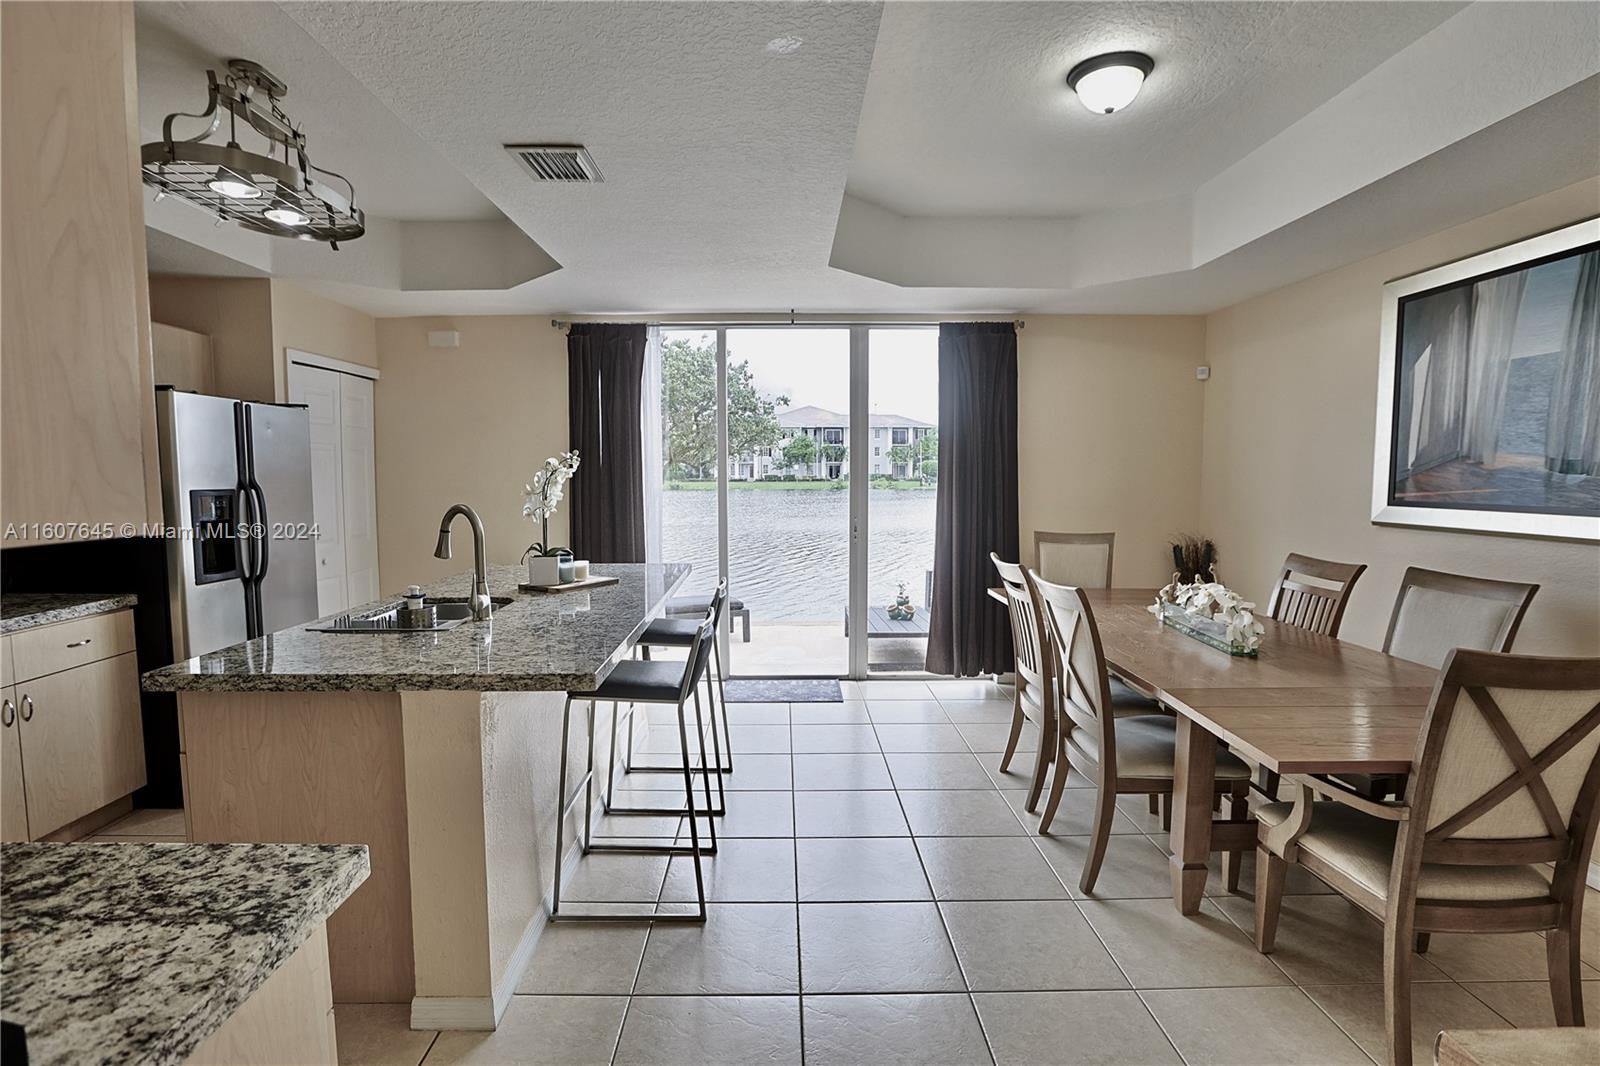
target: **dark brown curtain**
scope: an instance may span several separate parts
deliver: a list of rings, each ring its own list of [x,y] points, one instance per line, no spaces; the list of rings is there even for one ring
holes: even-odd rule
[[[644,562],[645,554],[641,401],[646,342],[645,324],[573,324],[568,333],[570,447],[579,451],[581,464],[570,485],[571,547],[578,557],[597,562]]]
[[[999,583],[988,553],[1013,561],[1019,559],[1017,447],[1017,344],[1014,324],[1004,323],[941,323],[939,338],[939,445],[933,597],[926,665],[929,672],[962,677],[1013,670],[1012,642],[1006,609],[987,595],[988,588]]]

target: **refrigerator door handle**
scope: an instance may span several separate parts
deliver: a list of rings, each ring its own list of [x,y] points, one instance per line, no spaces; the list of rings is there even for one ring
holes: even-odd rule
[[[259,483],[252,478],[251,491],[255,500],[255,522],[260,532],[258,567],[253,578],[258,587],[267,574],[269,566],[271,533],[264,492]]]
[[[252,639],[261,635],[261,619],[259,597],[259,562],[260,540],[257,534],[260,516],[255,513],[254,479],[250,439],[250,417],[248,407],[242,402],[236,402],[234,408],[235,440],[238,475],[237,491],[241,502],[240,517],[244,520],[243,535],[246,545],[244,572],[242,579],[247,638]]]

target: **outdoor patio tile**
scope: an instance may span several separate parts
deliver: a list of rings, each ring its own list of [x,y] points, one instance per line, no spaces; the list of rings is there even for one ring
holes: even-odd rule
[[[1471,982],[1462,986],[1513,1025],[1522,1028],[1548,1028],[1556,1025],[1549,981],[1531,981],[1527,982]],[[1582,986],[1586,1023],[1589,1028],[1600,1028],[1600,981],[1583,981]]]
[[[989,1066],[992,1060],[972,1002],[966,994],[896,996],[806,996],[804,1003],[805,1062],[810,1066],[842,1066],[860,1064],[879,1066],[919,1066],[935,1062],[945,1066]]]
[[[1383,981],[1383,935],[1381,923],[1338,895],[1284,896],[1272,960],[1299,985],[1370,983]],[[1216,904],[1249,938],[1255,935],[1254,899],[1232,896],[1216,898]],[[1412,981],[1443,981],[1448,979],[1426,956],[1412,954]]]
[[[894,902],[890,903],[835,903],[801,904],[799,920],[803,983],[805,993],[892,993],[962,991],[966,988],[937,906],[930,902]]]
[[[533,956],[516,989],[519,994],[585,994],[626,995],[632,992],[650,927],[640,922],[598,923],[572,923],[550,922],[540,934]]]
[[[1289,978],[1265,956],[1258,953],[1249,939],[1220,912],[1212,900],[1203,900],[1198,914],[1182,916],[1168,899],[1079,900],[1078,907],[1135,988],[1199,988],[1290,984]]]
[[[976,758],[972,754],[959,753],[909,754],[899,753],[885,756],[896,789],[989,789],[993,784]]]
[[[940,704],[934,700],[905,700],[901,701],[871,701],[865,704],[870,718],[875,725],[894,724],[949,724],[950,720]]]
[[[926,790],[920,791],[901,789],[898,794],[913,835],[920,836],[1021,836],[1025,830],[1010,807],[996,790],[991,789],[975,790]]]
[[[811,703],[791,705],[790,720],[795,725],[830,724],[865,724],[869,722],[866,703],[862,701],[848,701],[840,703]]]
[[[957,701],[945,700],[939,703],[950,721],[960,724],[1010,724],[1014,713],[1013,703],[1010,699],[992,699],[971,701],[961,700]]]
[[[794,756],[795,787],[797,791],[862,789],[880,790],[893,788],[893,783],[883,756],[878,754],[802,754]]]
[[[1084,1066],[1182,1066],[1181,1060],[1136,992],[1073,991],[1065,992],[980,993],[973,996],[997,1066],[1030,1066],[1061,1061],[1070,1048],[1070,1062]]]
[[[931,700],[936,699],[925,681],[875,681],[869,680],[856,683],[861,698],[869,701],[880,700]]]
[[[734,722],[730,728],[732,750],[736,753],[735,763],[737,767],[737,755],[742,753],[757,754],[787,754],[790,750],[791,739],[790,734],[791,727],[787,724],[742,725]]]
[[[1097,790],[1069,788],[1064,790],[1054,818],[1047,836],[1072,836],[1087,835],[1091,830]],[[1008,789],[1000,792],[1031,833],[1036,831],[1048,800],[1048,789],[1042,791],[1035,812],[1026,811],[1026,789]],[[1112,835],[1135,835],[1139,830],[1119,810],[1112,818],[1111,831]]]
[[[803,838],[795,841],[800,896],[801,902],[861,902],[927,900],[933,898],[916,847],[909,838]]]
[[[1479,1030],[1510,1028],[1509,1023],[1461,986],[1451,982],[1413,984],[1411,991],[1411,1013],[1413,1062],[1420,1064],[1433,1063],[1433,1044],[1441,1029]],[[1369,1055],[1379,1062],[1387,1061],[1387,1032],[1385,1024],[1383,987],[1379,984],[1305,986],[1304,991],[1337,1025]]]
[[[897,793],[893,791],[848,790],[844,791],[806,791],[794,793],[795,825],[796,835],[802,837],[870,837],[910,835]]]
[[[950,752],[965,753],[968,749],[960,732],[952,725],[944,723],[878,723],[875,727],[879,743],[885,752],[916,753]]]
[[[973,900],[1068,899],[1069,894],[1028,837],[926,837],[917,839],[917,847],[938,900]]]
[[[795,906],[787,903],[710,904],[705,924],[656,924],[650,931],[634,992],[639,995],[694,994],[716,995],[790,993],[799,991],[798,938]]]
[[[956,727],[967,747],[974,752],[1004,752],[1010,732],[1010,722],[1004,723],[959,723]],[[1030,721],[1025,721],[1018,740],[1017,753],[1032,753],[1037,751],[1040,738],[1040,729]]]
[[[615,1066],[682,1066],[686,1063],[761,1063],[770,1066],[799,1066],[801,1059],[800,1009],[798,997],[757,996],[753,997],[635,996],[631,1002],[616,1053]]]
[[[424,1061],[429,1066],[453,1066],[457,1064],[480,1064],[498,1066],[582,1066],[586,1064],[609,1064],[628,1005],[627,997],[591,996],[515,996],[494,1031],[442,1031]]]
[[[793,750],[797,753],[877,753],[880,749],[876,733],[870,724],[797,724],[792,726],[793,738]]]
[[[721,839],[717,855],[702,856],[706,898],[711,902],[771,902],[795,900],[794,860],[793,841],[781,839]],[[693,901],[696,895],[692,856],[673,854],[666,883],[662,893],[662,900]]]
[[[1143,992],[1141,997],[1189,1066],[1371,1066],[1366,1054],[1297,987],[1278,988],[1192,988]]]
[[[1068,900],[947,902],[939,904],[969,986],[975,991],[1127,989],[1128,981],[1075,905]]]

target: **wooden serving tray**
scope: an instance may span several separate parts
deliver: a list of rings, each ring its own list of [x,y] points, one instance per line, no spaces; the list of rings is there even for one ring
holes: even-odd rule
[[[537,585],[519,582],[518,591],[533,593],[550,594],[577,591],[618,584],[621,578],[615,576],[592,575],[587,578],[557,585]]]

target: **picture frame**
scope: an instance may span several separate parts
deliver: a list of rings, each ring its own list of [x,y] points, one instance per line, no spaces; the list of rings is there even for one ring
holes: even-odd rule
[[[1593,218],[1389,282],[1383,286],[1371,509],[1372,523],[1600,542],[1600,235],[1600,218]]]

